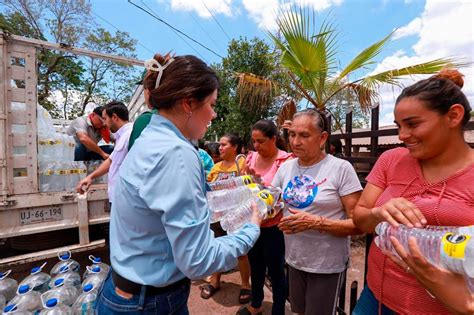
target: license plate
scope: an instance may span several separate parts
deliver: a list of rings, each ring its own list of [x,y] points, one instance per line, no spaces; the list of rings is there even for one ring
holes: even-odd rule
[[[63,215],[61,206],[50,206],[52,207],[34,208],[28,209],[20,211],[20,225],[26,225],[45,222],[52,221],[63,220]]]

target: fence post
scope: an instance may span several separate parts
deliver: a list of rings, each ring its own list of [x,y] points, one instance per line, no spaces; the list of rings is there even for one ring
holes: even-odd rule
[[[345,131],[346,134],[352,133],[352,127],[353,123],[352,119],[353,117],[353,113],[352,108],[348,108],[346,112]],[[347,157],[351,157],[352,155],[352,138],[346,138],[344,139],[345,145],[345,156]]]

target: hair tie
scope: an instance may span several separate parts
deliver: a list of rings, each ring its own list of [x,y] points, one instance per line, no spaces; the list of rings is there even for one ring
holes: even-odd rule
[[[164,65],[161,65],[158,61],[153,58],[145,61],[144,64],[145,68],[150,71],[157,72],[158,72],[158,74],[155,85],[155,89],[159,86],[160,82],[163,72],[174,60],[174,58],[172,58],[168,59]]]

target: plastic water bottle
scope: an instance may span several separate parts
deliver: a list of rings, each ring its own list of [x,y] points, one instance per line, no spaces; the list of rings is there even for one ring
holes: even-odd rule
[[[91,259],[92,264],[91,265],[86,267],[86,270],[83,277],[84,280],[92,273],[96,274],[98,272],[105,273],[106,276],[109,270],[110,270],[110,266],[102,262],[102,260],[100,257],[96,257],[92,255],[88,257],[90,261]],[[96,269],[96,267],[98,267],[101,269]],[[95,272],[92,270],[96,270]]]
[[[39,292],[32,290],[31,286],[27,285],[20,285],[18,289],[18,293],[9,303],[4,309],[4,313],[14,313],[22,311],[25,312],[37,312],[42,308],[41,303],[41,295]]]
[[[244,176],[239,176],[230,178],[225,180],[220,180],[208,183],[209,186],[212,191],[226,189],[232,189],[241,186],[249,185],[250,184],[255,183],[255,179],[253,176],[247,175],[242,175]]]
[[[270,190],[264,189],[258,193],[258,195],[254,197],[249,199],[238,205],[236,209],[227,213],[221,220],[221,225],[224,230],[230,233],[234,232],[241,228],[244,224],[250,222],[253,213],[252,204],[255,203],[261,218],[265,219],[278,200],[279,195],[275,197]],[[279,190],[275,190],[275,194],[276,192]]]
[[[59,262],[54,265],[49,274],[53,277],[60,273],[64,270],[63,266],[68,266],[71,271],[79,273],[80,271],[80,264],[75,260],[71,258],[72,255],[70,251],[65,251],[67,252],[59,252],[58,254]]]
[[[66,285],[72,286],[78,288],[80,287],[81,283],[81,277],[78,273],[71,270],[69,265],[65,265],[61,267],[59,271],[59,272],[61,272],[51,279],[48,285],[49,289],[50,289],[54,288],[57,281],[61,279],[64,283]]]
[[[5,272],[0,272],[0,295],[2,295],[6,300],[7,301],[11,300],[16,294],[16,291],[18,286],[18,282],[12,278],[8,278],[8,276],[11,272],[11,270],[9,270]]]
[[[220,221],[222,217],[226,214],[229,209],[235,208],[239,204],[252,197],[257,194],[261,190],[257,184],[251,184],[244,186],[240,186],[234,189],[226,189],[206,192],[208,193],[206,195],[211,213],[211,223]]]
[[[46,273],[42,272],[42,270],[47,263],[48,262],[44,262],[43,265],[39,266],[40,267],[35,267],[31,270],[31,274],[24,279],[18,286],[27,285],[33,289],[34,291],[38,291],[42,293],[46,291],[48,288],[48,284],[51,279],[51,276]]]
[[[44,309],[38,314],[43,315],[71,315],[73,314],[72,310],[69,306],[59,303],[58,299],[54,298],[51,298],[44,303]]]
[[[87,315],[93,315],[96,303],[97,295],[97,290],[92,284],[88,284],[83,288],[83,292],[79,296],[74,303],[72,307],[74,314]]]
[[[99,267],[97,266],[93,268],[89,266],[86,267],[89,272],[87,276],[84,280],[82,284],[82,291],[89,284],[96,288],[100,287],[100,286],[105,279],[108,273],[103,270]]]
[[[61,303],[70,306],[74,303],[78,295],[78,290],[75,286],[65,285],[64,279],[59,279],[54,283],[54,287],[50,290],[42,294],[41,298],[43,302],[47,301],[53,298],[57,299]]]
[[[474,226],[460,227],[442,227],[425,229],[421,228],[409,228],[402,224],[397,228],[392,226],[387,222],[382,222],[377,225],[375,230],[378,235],[375,239],[375,243],[381,250],[392,253],[398,256],[391,243],[390,236],[397,238],[403,247],[408,251],[408,240],[411,236],[415,238],[422,253],[430,263],[460,274],[465,276],[472,291],[474,291]]]
[[[34,315],[39,312],[34,313],[29,311],[26,311],[18,310],[18,308],[16,305],[8,304],[3,310],[3,315],[8,315],[12,314],[17,315]]]

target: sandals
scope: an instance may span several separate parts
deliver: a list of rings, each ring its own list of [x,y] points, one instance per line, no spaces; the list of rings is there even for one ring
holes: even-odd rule
[[[201,298],[206,299],[208,299],[213,296],[216,292],[220,290],[220,287],[215,287],[210,284],[205,284],[201,286],[201,295],[200,293]]]
[[[250,302],[251,300],[251,290],[249,289],[242,288],[239,293],[239,303],[242,304],[246,304]]]
[[[247,307],[244,307],[240,309],[236,314],[237,315],[263,315],[263,312],[252,313]]]

